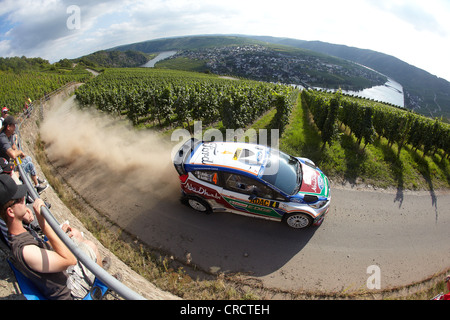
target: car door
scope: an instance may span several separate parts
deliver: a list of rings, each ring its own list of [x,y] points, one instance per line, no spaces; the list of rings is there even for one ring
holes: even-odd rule
[[[280,220],[284,212],[281,205],[284,199],[279,193],[256,179],[236,173],[223,173],[223,182],[222,196],[232,208],[242,214],[260,216],[271,219]]]

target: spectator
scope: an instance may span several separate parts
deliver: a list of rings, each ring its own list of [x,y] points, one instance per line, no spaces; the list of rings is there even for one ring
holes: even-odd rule
[[[450,300],[450,275],[447,275],[445,279],[446,284],[448,292],[448,293],[443,295],[441,299],[442,300]]]
[[[25,215],[23,220],[24,226],[28,231],[33,232],[37,232],[39,237],[41,235],[40,230],[39,224],[35,219],[34,215],[32,211],[32,203],[34,202],[31,196],[27,195],[26,199],[27,207],[27,211],[29,213]],[[8,162],[5,158],[0,158],[0,175],[9,175],[17,183],[15,184],[21,185],[22,181],[20,180],[18,172],[14,170],[15,166],[13,162]],[[3,236],[1,239],[4,243],[10,246],[7,235],[7,228],[5,223],[0,217],[0,228],[1,232],[0,235]],[[47,202],[44,202],[47,207],[50,208],[51,204]]]
[[[36,285],[44,296],[49,299],[62,299],[66,300],[81,299],[87,294],[94,279],[94,275],[81,264],[54,231],[41,214],[41,209],[44,203],[41,199],[37,199],[32,206],[43,234],[47,237],[48,242],[35,237],[24,228],[23,220],[27,213],[25,202],[25,197],[27,190],[25,185],[18,185],[7,175],[0,175],[0,217],[5,221],[8,228],[8,235],[11,245],[11,261],[16,268]],[[64,229],[77,245],[90,257],[99,264],[103,265],[97,248],[92,242],[85,240],[80,232],[66,225]],[[104,261],[109,262],[106,258]]]
[[[3,122],[3,127],[0,133],[0,157],[4,158],[8,160],[15,159],[19,156],[21,158],[23,167],[25,172],[30,174],[32,180],[33,180],[36,189],[39,194],[43,192],[48,186],[45,180],[40,179],[37,175],[35,167],[32,161],[31,157],[25,155],[23,151],[18,148],[13,141],[13,136],[15,132],[16,126],[16,122],[13,116],[7,116]]]
[[[6,117],[7,117],[9,110],[7,107],[3,107],[1,112],[0,123],[0,129],[3,125],[3,122]]]
[[[32,102],[30,98],[28,98],[25,102],[23,112],[27,119],[28,117],[29,119],[30,114],[29,107],[29,103],[31,104]]]
[[[17,184],[22,184],[22,182],[20,180],[19,173],[16,171],[14,171],[15,166],[13,162],[9,162],[8,160],[4,158],[0,158],[0,174],[6,174],[10,175]]]
[[[4,158],[0,158],[0,174],[5,175],[3,174],[8,175],[18,184],[22,184],[18,176],[14,170],[14,164],[9,162],[5,159]],[[1,233],[0,235],[2,236],[1,240],[6,244],[10,247],[10,245],[7,239],[7,227],[5,222],[1,219],[0,220],[0,227]],[[30,216],[28,215],[29,222],[31,222],[32,221]],[[28,222],[26,217],[25,221],[23,222]]]

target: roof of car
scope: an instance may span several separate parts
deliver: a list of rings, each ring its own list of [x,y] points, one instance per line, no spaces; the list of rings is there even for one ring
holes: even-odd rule
[[[243,171],[257,176],[267,161],[270,148],[261,145],[235,142],[208,142],[199,145],[194,151],[188,163],[193,166],[218,167],[231,170]]]

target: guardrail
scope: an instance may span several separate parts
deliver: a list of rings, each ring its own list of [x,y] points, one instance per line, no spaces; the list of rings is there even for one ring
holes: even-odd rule
[[[60,223],[55,218],[47,207],[42,207],[41,211],[43,216],[58,236],[75,256],[98,278],[106,285],[126,300],[146,300],[146,299],[126,286],[115,278],[90,258],[74,244],[74,242],[63,231],[60,227]],[[16,159],[20,175],[25,185],[27,186],[29,194],[33,200],[39,199],[39,195],[33,186],[29,176],[25,172],[22,166],[20,159]],[[42,106],[43,100],[47,100],[51,97],[74,84],[70,83],[65,86],[47,95],[39,101]],[[26,119],[26,115],[24,114],[22,119],[17,126],[18,145],[20,148],[20,128],[22,124]],[[30,104],[28,111],[30,115],[34,108],[34,104]]]

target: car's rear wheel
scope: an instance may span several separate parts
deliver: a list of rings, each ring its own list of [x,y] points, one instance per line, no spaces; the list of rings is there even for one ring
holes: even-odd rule
[[[186,202],[191,208],[197,211],[202,212],[207,214],[211,213],[211,208],[209,204],[204,200],[196,197],[188,197],[187,201]]]
[[[290,227],[297,229],[301,229],[309,227],[313,223],[313,219],[309,216],[305,214],[301,213],[290,213],[292,214],[287,214],[284,219],[285,223]]]

